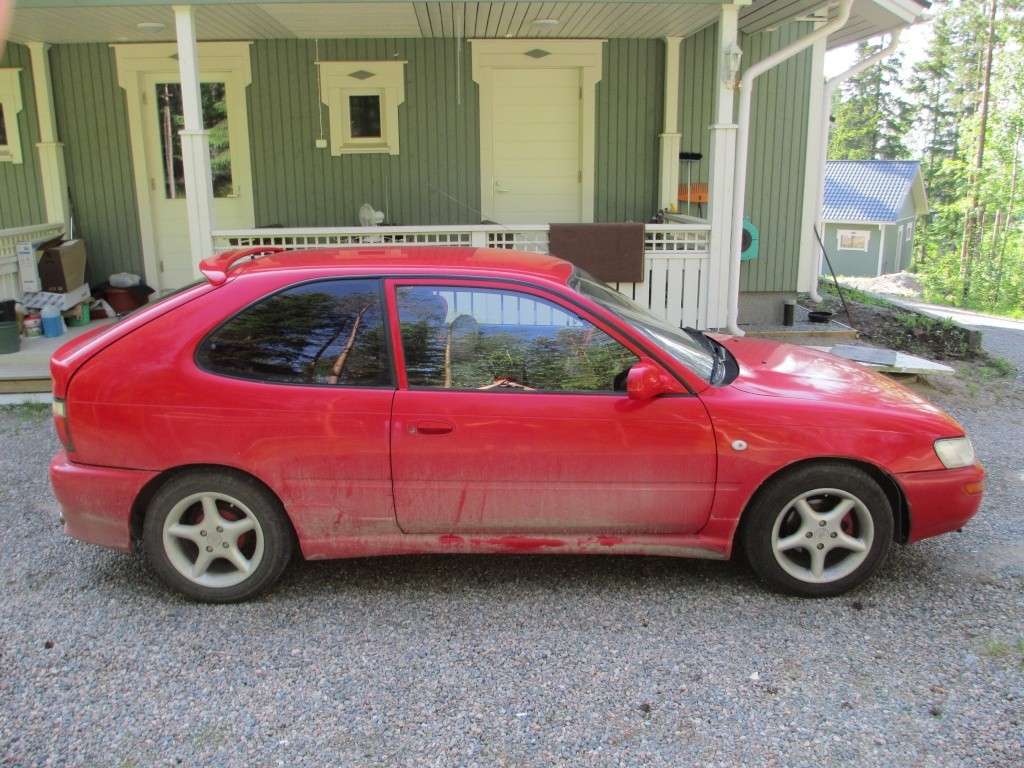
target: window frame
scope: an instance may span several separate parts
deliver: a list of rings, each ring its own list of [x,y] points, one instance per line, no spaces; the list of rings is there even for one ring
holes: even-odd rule
[[[871,230],[859,229],[837,229],[837,250],[865,252],[868,252],[870,247],[870,239]],[[858,237],[863,237],[864,241],[863,246],[843,246],[843,240],[845,236]]]
[[[380,275],[357,275],[324,276],[288,283],[249,301],[218,322],[201,337],[192,350],[192,362],[199,371],[212,376],[263,385],[334,390],[352,389],[365,390],[396,390],[398,386],[398,374],[391,322],[392,317],[385,286],[386,278]],[[390,380],[390,384],[374,385],[332,384],[312,382],[287,382],[235,375],[214,370],[200,363],[199,354],[204,345],[225,326],[243,313],[274,296],[296,288],[317,283],[349,281],[353,280],[376,281],[381,304],[381,311],[386,362]]]
[[[383,89],[344,90],[342,102],[342,126],[345,144],[356,146],[364,145],[376,147],[386,145],[388,128],[387,123],[386,95]],[[352,135],[351,126],[352,120],[351,97],[374,96],[378,97],[379,105],[380,134],[375,136],[356,137]]]
[[[0,151],[0,163],[22,164],[23,157],[18,117],[23,108],[21,89],[20,68],[1,68],[0,73],[0,104],[3,108],[2,115],[7,142]]]
[[[329,148],[332,156],[375,153],[399,155],[400,122],[398,108],[405,100],[405,67],[407,62],[403,60],[384,61],[318,61],[320,108],[327,107],[329,128]],[[380,103],[381,137],[352,137],[349,96],[378,95]]]
[[[687,390],[678,396],[692,396],[692,391],[689,385],[669,369],[643,346],[615,325],[609,323],[589,310],[584,304],[566,301],[561,295],[526,282],[509,281],[498,278],[486,279],[468,277],[424,276],[406,277],[397,276],[384,279],[392,338],[390,345],[397,372],[397,387],[401,390],[421,392],[463,394],[499,394],[503,396],[517,395],[529,397],[540,395],[572,395],[628,397],[627,391],[601,390],[534,390],[529,392],[497,388],[489,390],[419,386],[409,386],[407,377],[397,300],[397,289],[401,287],[463,288],[520,293],[548,302],[590,324],[607,335],[636,357],[639,362],[652,362],[682,384]]]

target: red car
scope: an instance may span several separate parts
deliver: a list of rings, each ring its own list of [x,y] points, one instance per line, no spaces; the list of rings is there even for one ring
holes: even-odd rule
[[[756,339],[713,336],[668,325],[564,260],[534,254],[454,248],[397,248],[284,251],[263,248],[231,252],[203,262],[204,280],[63,346],[52,359],[55,423],[64,448],[53,460],[50,474],[68,535],[127,552],[139,544],[158,575],[174,589],[208,602],[246,599],[273,584],[297,549],[308,559],[415,553],[602,553],[727,558],[739,547],[760,576],[779,589],[806,596],[837,595],[864,581],[879,565],[893,541],[906,543],[960,528],[979,508],[985,475],[961,426],[942,411],[882,376],[828,354]]]

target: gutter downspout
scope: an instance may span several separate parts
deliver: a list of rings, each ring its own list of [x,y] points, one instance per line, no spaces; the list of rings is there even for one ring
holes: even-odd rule
[[[828,147],[831,128],[830,114],[833,94],[841,83],[867,69],[895,52],[901,39],[902,27],[891,33],[890,42],[886,47],[866,59],[825,81],[821,107],[822,113],[820,143],[822,153],[815,207],[815,225],[820,224],[823,208],[824,192]],[[818,281],[821,265],[821,250],[816,240],[812,252],[813,252],[811,273],[808,278],[809,282],[808,289],[810,300],[819,303],[823,300],[818,291]],[[818,226],[819,233],[823,239],[822,227]]]
[[[727,330],[732,335],[743,336],[744,332],[738,327],[738,300],[740,277],[742,232],[752,96],[753,81],[762,74],[841,28],[848,22],[853,0],[840,0],[838,15],[823,26],[754,64],[743,75],[739,84],[740,95],[737,126],[735,169],[735,180],[733,192],[731,250],[728,297]]]

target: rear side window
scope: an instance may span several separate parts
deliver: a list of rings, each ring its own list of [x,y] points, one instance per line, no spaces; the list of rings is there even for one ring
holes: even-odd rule
[[[201,345],[197,354],[197,363],[208,371],[229,376],[280,383],[334,386],[390,386],[392,381],[386,341],[380,282],[372,279],[340,279],[302,284],[274,294],[243,310],[216,329]]]

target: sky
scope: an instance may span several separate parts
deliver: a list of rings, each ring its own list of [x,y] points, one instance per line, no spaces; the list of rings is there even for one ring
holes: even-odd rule
[[[897,50],[903,54],[902,79],[904,84],[909,83],[914,65],[926,57],[927,47],[931,38],[932,24],[930,19],[904,30]],[[826,54],[825,67],[825,77],[832,77],[847,69],[856,62],[856,43],[830,51]],[[922,148],[924,137],[912,128],[904,143],[914,156],[918,156]]]
[[[931,20],[922,23],[916,24],[903,32],[898,50],[904,54],[903,71],[904,81],[908,81],[914,64],[926,57],[927,46],[931,37]],[[855,64],[855,53],[856,45],[852,44],[830,51],[826,54],[825,69],[825,75],[830,78]]]

